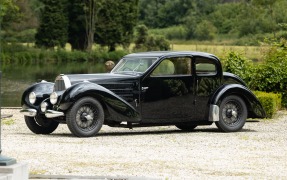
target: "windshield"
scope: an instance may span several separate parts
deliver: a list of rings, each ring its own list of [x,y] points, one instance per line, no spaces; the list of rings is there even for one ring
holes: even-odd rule
[[[140,74],[145,72],[157,59],[157,58],[138,57],[137,57],[133,57],[129,58],[125,58],[121,59],[117,65],[113,68],[112,73],[129,74]]]

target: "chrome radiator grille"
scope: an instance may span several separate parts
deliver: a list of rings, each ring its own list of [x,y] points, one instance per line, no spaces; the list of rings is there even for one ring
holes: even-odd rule
[[[65,90],[65,83],[63,79],[59,80],[56,80],[54,86],[54,91],[60,91]]]
[[[55,81],[54,87],[54,91],[61,91],[65,90],[71,86],[71,83],[69,79],[66,75],[61,74],[61,75],[58,76]]]

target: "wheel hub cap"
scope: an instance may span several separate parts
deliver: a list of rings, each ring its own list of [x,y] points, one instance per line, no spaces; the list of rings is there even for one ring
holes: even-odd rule
[[[234,117],[237,118],[237,112],[233,109],[227,109],[226,113],[226,117],[230,118]]]
[[[86,129],[84,128],[89,128],[95,125],[97,121],[94,119],[96,119],[95,114],[95,110],[90,106],[82,106],[78,111],[76,117],[76,122],[80,128]]]
[[[233,124],[237,122],[239,117],[238,114],[240,110],[240,109],[237,104],[233,103],[227,103],[224,108],[222,112],[223,114],[223,118],[224,122],[226,122],[228,124]]]
[[[85,112],[81,114],[80,119],[81,121],[86,122],[88,119],[86,117],[88,114]]]

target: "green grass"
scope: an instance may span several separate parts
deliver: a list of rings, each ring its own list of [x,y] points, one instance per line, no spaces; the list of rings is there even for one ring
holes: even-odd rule
[[[170,42],[171,48],[171,50],[176,51],[196,51],[207,52],[215,55],[219,57],[220,58],[224,57],[227,52],[231,51],[235,51],[240,53],[247,58],[252,60],[255,61],[260,61],[263,57],[261,56],[265,53],[262,53],[267,50],[269,46],[240,46],[221,44],[213,44],[217,42],[203,41],[204,42],[193,41],[172,41]],[[100,47],[100,46],[96,44],[93,46],[93,50],[106,51],[109,49],[106,47]],[[71,45],[67,43],[64,49],[67,51],[71,51]],[[28,47],[32,47],[35,45],[32,43],[22,43],[24,46]],[[129,50],[131,53],[134,46],[133,42],[129,48]],[[122,46],[118,46],[116,50],[123,50]]]
[[[2,120],[2,124],[5,125],[11,125],[15,124],[15,123],[14,119],[9,118],[5,118],[3,119]]]
[[[215,45],[195,44],[177,44],[173,43],[175,44],[171,44],[171,50],[178,51],[198,51],[207,52],[215,55],[219,57],[220,58],[224,57],[227,52],[231,51],[235,51],[240,53],[247,58],[255,61],[259,61],[263,58],[262,56],[263,52],[269,47],[263,46],[241,46],[221,45]]]

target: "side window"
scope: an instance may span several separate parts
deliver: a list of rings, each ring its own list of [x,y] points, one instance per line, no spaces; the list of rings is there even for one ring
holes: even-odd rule
[[[211,59],[203,58],[196,58],[195,65],[196,63],[195,68],[197,76],[198,75],[215,75],[217,72],[216,66],[212,60]]]
[[[175,75],[191,75],[191,58],[189,57],[172,57],[174,58],[165,59],[159,64],[157,68],[153,71],[152,76],[163,76],[168,75],[166,76]]]
[[[169,75],[173,75],[175,70],[175,69],[174,65],[172,61],[168,59],[163,60],[159,65],[158,65],[154,71],[153,70],[152,76],[156,76]]]

